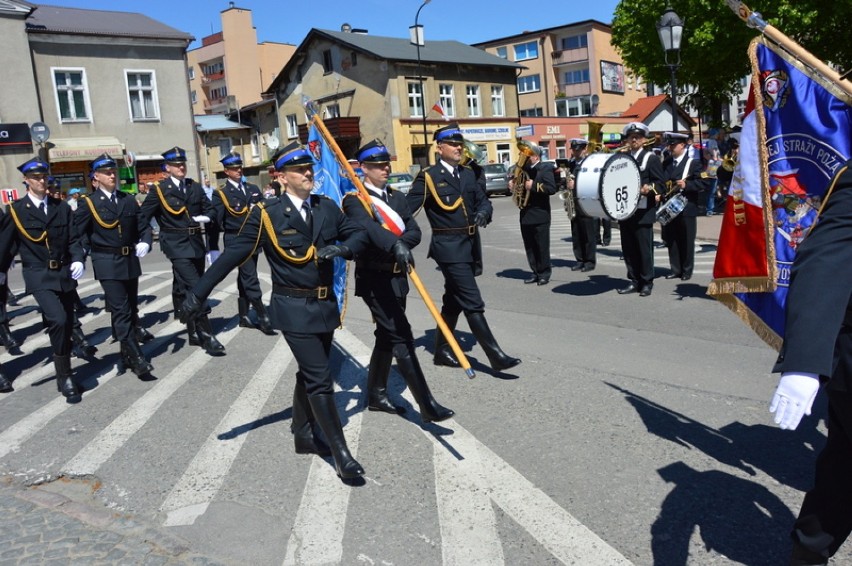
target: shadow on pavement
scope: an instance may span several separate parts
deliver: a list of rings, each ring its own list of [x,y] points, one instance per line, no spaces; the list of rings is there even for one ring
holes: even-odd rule
[[[553,293],[566,294],[576,296],[592,296],[615,291],[617,289],[625,285],[625,281],[621,279],[617,279],[603,275],[591,275],[588,280],[582,281],[571,282],[555,286],[551,289]]]

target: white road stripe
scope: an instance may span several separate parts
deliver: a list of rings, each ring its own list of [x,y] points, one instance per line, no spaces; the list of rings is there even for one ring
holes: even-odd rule
[[[140,398],[104,429],[61,469],[65,475],[79,476],[92,475],[132,436],[141,429],[167,399],[200,370],[212,359],[203,349],[197,349],[176,368],[165,377],[157,381],[156,385]],[[217,335],[218,340],[225,346],[239,332],[240,327],[236,326]],[[224,291],[215,294],[213,298],[223,300],[236,290],[236,284],[232,284]],[[232,324],[235,318],[227,324]]]
[[[311,566],[340,564],[343,556],[343,540],[351,487],[345,484],[338,478],[332,465],[314,456],[304,491],[289,538],[283,566]],[[342,388],[351,394],[360,393],[360,376],[369,363],[371,350],[346,329],[340,329],[335,332],[335,342],[359,364],[344,363],[337,381]],[[351,414],[344,432],[350,451],[356,458],[362,422],[362,411]],[[338,410],[350,410],[359,402],[353,398],[345,409],[338,402]]]
[[[198,517],[205,512],[209,504],[217,494],[248,435],[248,431],[231,438],[221,439],[220,435],[255,420],[293,358],[285,340],[279,338],[250,381],[208,438],[162,505],[160,510],[168,514],[163,526],[192,525]]]

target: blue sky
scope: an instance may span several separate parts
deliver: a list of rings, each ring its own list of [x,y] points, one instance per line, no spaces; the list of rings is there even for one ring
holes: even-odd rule
[[[488,0],[432,0],[421,10],[419,22],[424,25],[426,41],[452,39],[470,44],[589,19],[610,23],[617,0],[596,0],[585,2],[574,0],[537,0],[531,3]],[[372,0],[344,1],[340,0],[308,1],[241,0],[234,3],[237,7],[251,9],[259,41],[276,41],[298,45],[311,28],[339,30],[342,23],[369,30],[370,34],[397,37],[408,37],[408,27],[414,24],[414,18],[423,0]],[[102,0],[47,0],[46,5],[143,13],[174,28],[190,33],[197,39],[221,30],[219,12],[228,8],[228,0],[146,0],[142,1]],[[190,48],[198,47],[201,42],[197,41]]]

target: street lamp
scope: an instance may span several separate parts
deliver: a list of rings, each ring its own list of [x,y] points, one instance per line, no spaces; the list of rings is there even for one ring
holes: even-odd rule
[[[671,76],[670,82],[671,92],[671,100],[673,123],[673,132],[677,132],[678,128],[677,121],[677,103],[676,98],[677,94],[676,71],[680,64],[680,49],[684,23],[674,11],[669,3],[665,11],[656,25],[659,37],[665,53],[665,61],[670,70]],[[672,62],[669,60],[671,55]]]
[[[423,135],[424,141],[424,147],[426,147],[426,165],[429,165],[429,157],[427,133],[426,112],[426,103],[421,66],[421,57],[420,50],[421,46],[425,45],[423,31],[423,26],[419,25],[419,17],[421,10],[432,0],[424,0],[418,9],[416,13],[414,26],[409,27],[410,35],[410,43],[416,46],[418,77],[422,108]]]

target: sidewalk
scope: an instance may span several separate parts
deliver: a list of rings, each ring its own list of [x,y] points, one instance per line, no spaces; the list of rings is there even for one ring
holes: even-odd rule
[[[219,565],[223,563],[192,553],[186,541],[149,525],[143,524],[125,514],[87,503],[81,503],[53,491],[51,485],[28,487],[9,483],[9,477],[0,480],[0,563],[20,565],[116,564],[161,565]]]

